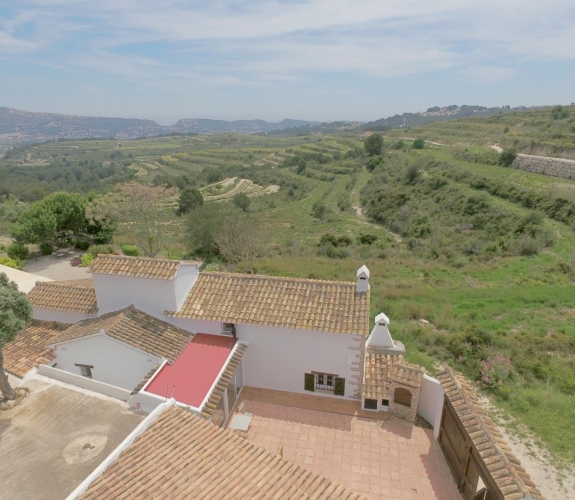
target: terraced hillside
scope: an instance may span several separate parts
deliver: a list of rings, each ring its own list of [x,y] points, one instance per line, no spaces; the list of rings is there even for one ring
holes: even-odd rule
[[[426,140],[453,145],[468,146],[497,144],[505,148],[515,148],[523,153],[547,156],[556,156],[575,159],[575,105],[569,106],[555,106],[541,109],[522,112],[515,112],[480,118],[470,118],[449,122],[439,122],[419,127],[401,130],[385,131],[386,135],[393,138],[407,137],[412,138],[421,137]]]

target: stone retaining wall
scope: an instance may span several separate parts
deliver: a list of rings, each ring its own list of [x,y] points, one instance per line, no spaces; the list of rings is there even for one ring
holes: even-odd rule
[[[570,160],[558,158],[535,156],[530,155],[518,154],[511,167],[531,172],[557,177],[571,179],[575,179],[575,160]]]

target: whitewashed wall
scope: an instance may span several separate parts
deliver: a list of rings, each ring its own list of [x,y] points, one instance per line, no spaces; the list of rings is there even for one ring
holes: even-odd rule
[[[348,348],[358,347],[360,336],[323,332],[308,331],[253,325],[236,324],[238,339],[249,341],[249,346],[243,359],[244,367],[244,385],[286,391],[311,394],[304,390],[304,374],[313,371],[335,374],[346,379],[345,397],[351,396],[355,387],[350,385],[352,378],[357,372],[351,372],[351,363],[358,360],[354,357],[358,352]],[[167,321],[191,332],[221,334],[222,330],[222,323],[187,319],[166,318]],[[316,395],[330,395],[315,391]]]
[[[427,375],[424,375],[422,382],[418,406],[417,409],[417,413],[428,421],[434,427],[434,436],[437,438],[439,431],[442,413],[444,398],[444,391],[439,381],[438,380]]]
[[[356,372],[351,371],[356,352],[350,349],[359,345],[352,335],[267,327],[255,325],[237,325],[238,339],[251,341],[244,357],[244,385],[309,394],[311,393],[304,390],[304,374],[314,371],[335,374],[345,379],[345,397],[351,396],[355,387],[350,385],[353,376]]]
[[[131,391],[140,382],[153,366],[161,363],[162,359],[151,355],[111,338],[104,334],[100,333],[95,335],[57,344],[55,351],[57,368],[74,374],[81,375],[81,369],[74,364],[93,365],[92,373],[93,379]]]
[[[85,319],[95,317],[91,316],[66,312],[59,311],[48,309],[34,308],[33,313],[34,319],[49,321],[56,321],[64,323],[75,323]]]
[[[176,276],[173,280],[163,280],[99,274],[92,274],[100,314],[116,311],[134,304],[137,308],[162,320],[164,311],[177,311],[184,302],[192,286],[197,279],[199,273],[197,265],[181,265]]]

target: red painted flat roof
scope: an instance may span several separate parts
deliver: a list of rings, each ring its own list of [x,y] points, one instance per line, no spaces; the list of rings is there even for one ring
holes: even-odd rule
[[[174,397],[177,402],[199,408],[227,360],[236,342],[235,338],[206,334],[196,334],[192,340],[172,365],[166,364],[144,390],[163,397]]]

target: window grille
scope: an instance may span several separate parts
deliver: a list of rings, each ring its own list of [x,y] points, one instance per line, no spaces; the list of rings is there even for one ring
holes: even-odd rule
[[[92,365],[76,364],[74,365],[78,367],[79,367],[82,376],[88,378],[92,379],[92,371],[93,367]]]

